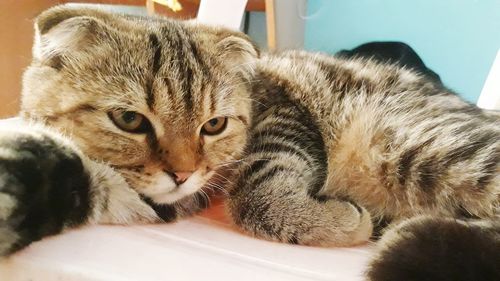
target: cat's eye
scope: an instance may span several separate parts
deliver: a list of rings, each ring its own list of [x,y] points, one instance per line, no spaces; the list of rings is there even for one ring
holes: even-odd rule
[[[216,135],[222,133],[225,129],[227,125],[227,117],[216,117],[218,118],[213,118],[207,121],[203,126],[201,130],[201,133],[205,135]]]
[[[134,133],[144,133],[151,129],[151,126],[147,118],[143,115],[139,113],[132,111],[116,110],[108,113],[110,118],[116,126],[124,131]]]

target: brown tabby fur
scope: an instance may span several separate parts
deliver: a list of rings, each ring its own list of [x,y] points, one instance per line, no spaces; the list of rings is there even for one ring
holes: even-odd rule
[[[417,216],[494,218],[498,212],[500,185],[500,117],[465,102],[448,90],[413,71],[364,59],[343,59],[320,54],[292,51],[279,54],[261,54],[245,35],[194,23],[116,15],[89,9],[77,9],[60,6],[44,12],[37,20],[32,64],[25,73],[22,106],[22,118],[47,124],[66,135],[90,159],[107,163],[126,179],[129,186],[158,205],[165,204],[172,206],[168,220],[193,213],[206,205],[203,188],[220,188],[222,178],[229,193],[227,208],[235,223],[253,235],[268,239],[308,245],[343,246],[363,243],[372,235],[372,225],[385,221],[399,222]],[[122,131],[109,120],[108,113],[117,109],[139,112],[149,119],[153,131],[143,134],[133,134]],[[214,136],[199,135],[202,125],[213,117],[229,117],[225,132]],[[194,172],[186,183],[176,187],[170,175],[174,172]]]

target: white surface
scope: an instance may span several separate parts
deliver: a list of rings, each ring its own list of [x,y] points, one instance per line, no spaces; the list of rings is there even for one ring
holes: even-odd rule
[[[210,212],[206,215],[184,220],[174,224],[123,227],[119,226],[100,226],[86,227],[44,240],[33,244],[28,248],[5,260],[0,262],[0,280],[18,281],[25,280],[41,281],[64,280],[72,281],[103,280],[109,281],[120,280],[170,280],[236,280],[240,281],[251,280],[331,280],[352,281],[363,280],[362,275],[372,251],[371,246],[330,249],[289,245],[259,240],[240,233],[232,227],[220,216],[215,218]]]
[[[197,16],[197,21],[205,24],[212,25],[218,25],[226,27],[235,30],[239,30],[243,17],[247,0],[202,0],[200,4]]]
[[[485,83],[477,104],[480,107],[486,109],[495,109],[500,110],[500,48],[497,53],[496,58],[493,64]]]

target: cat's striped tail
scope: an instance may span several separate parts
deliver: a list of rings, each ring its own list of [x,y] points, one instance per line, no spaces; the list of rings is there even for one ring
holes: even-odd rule
[[[440,218],[421,216],[404,221],[386,232],[379,243],[379,251],[373,260],[367,272],[368,281],[420,281],[424,280],[435,281],[449,280],[458,281],[489,281],[500,280],[500,218],[496,217],[488,220],[474,220],[468,221],[449,218]]]

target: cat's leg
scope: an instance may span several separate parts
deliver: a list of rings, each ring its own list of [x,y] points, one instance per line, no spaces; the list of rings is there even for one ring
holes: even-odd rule
[[[228,205],[233,221],[240,227],[251,234],[261,238],[295,244],[322,246],[347,246],[359,244],[368,240],[371,234],[372,226],[369,214],[362,208],[350,202],[334,198],[322,201],[311,197],[306,191],[310,183],[292,165],[299,164],[289,160],[289,166],[283,169],[279,161],[271,160],[265,163],[270,167],[259,171],[259,175],[245,177],[247,183],[231,193]],[[258,159],[250,164],[259,165]]]
[[[227,207],[234,222],[244,230],[258,237],[296,244],[330,246],[346,246],[358,244],[368,240],[372,231],[372,225],[369,213],[364,208],[345,198],[315,196],[323,185],[327,169],[323,142],[319,131],[304,112],[292,106],[288,107],[272,108],[254,127],[248,156],[243,162],[238,179],[230,190]]]
[[[138,194],[129,188],[121,176],[105,165],[91,161],[79,152],[68,140],[45,128],[38,126],[30,126],[8,127],[3,125],[0,129],[0,256],[8,255],[46,236],[59,233],[65,229],[88,223],[128,223],[140,221],[151,222],[158,220],[155,212],[139,198]]]

